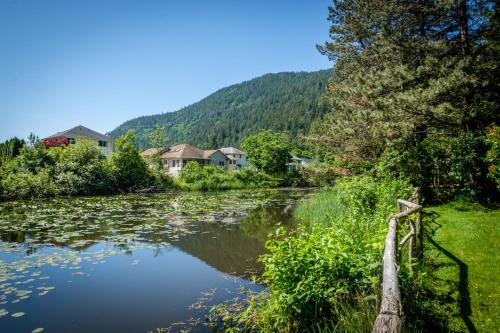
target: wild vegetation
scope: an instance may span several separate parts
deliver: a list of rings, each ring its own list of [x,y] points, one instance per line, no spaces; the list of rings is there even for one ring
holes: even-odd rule
[[[149,167],[135,149],[135,138],[133,133],[129,132],[116,142],[116,151],[107,159],[92,141],[83,141],[77,145],[56,147],[48,149],[35,139],[28,145],[23,145],[16,156],[12,155],[2,163],[0,171],[0,188],[2,197],[11,199],[18,198],[30,198],[59,196],[111,194],[115,193],[166,188],[169,184],[169,180]]]
[[[406,180],[380,179],[364,176],[340,180],[332,189],[326,189],[300,204],[295,215],[303,224],[299,231],[287,232],[280,228],[267,244],[269,253],[261,258],[266,270],[259,281],[269,286],[268,292],[249,297],[248,304],[226,304],[213,309],[213,317],[221,319],[234,330],[268,332],[301,332],[325,329],[329,327],[339,332],[358,332],[370,330],[376,311],[381,257],[388,216],[395,212],[394,202],[397,198],[410,196],[412,188]]]
[[[196,162],[191,162],[181,170],[179,177],[174,178],[167,175],[159,156],[155,156],[146,160],[139,155],[136,144],[137,138],[132,130],[115,141],[115,150],[107,159],[93,141],[81,139],[77,145],[51,147],[47,148],[33,136],[28,144],[18,139],[8,140],[0,146],[3,150],[0,172],[0,197],[8,199],[23,198],[37,198],[57,196],[96,195],[135,192],[159,192],[169,190],[195,190],[208,191],[249,188],[264,188],[284,186],[300,186],[307,185],[306,179],[299,170],[288,171],[286,165],[293,147],[289,142],[287,136],[282,133],[266,131],[247,138],[249,153],[250,168],[230,171],[214,166],[201,166]],[[164,128],[156,126],[149,138],[153,146],[162,147],[166,141]],[[316,177],[310,175],[307,179],[312,182]]]

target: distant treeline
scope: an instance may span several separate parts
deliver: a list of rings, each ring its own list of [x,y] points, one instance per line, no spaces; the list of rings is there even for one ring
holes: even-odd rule
[[[109,134],[115,138],[125,134],[130,128],[136,132],[138,146],[142,148],[149,147],[148,135],[153,130],[155,125],[161,125],[166,129],[167,144],[188,143],[209,149],[225,146],[237,146],[248,135],[255,134],[265,129],[277,131],[285,131],[293,135],[308,133],[311,123],[325,113],[327,109],[321,102],[321,94],[325,91],[328,78],[332,76],[332,70],[324,70],[315,72],[293,72],[270,74],[224,88],[198,102],[174,112],[136,118],[128,121],[118,127]]]

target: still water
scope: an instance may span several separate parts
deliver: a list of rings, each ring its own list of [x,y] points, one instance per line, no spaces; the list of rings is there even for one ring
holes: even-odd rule
[[[214,193],[194,193],[77,198],[10,202],[0,203],[0,332],[10,333],[27,332],[212,332],[205,319],[211,305],[241,297],[241,290],[261,291],[265,287],[250,282],[250,277],[261,272],[262,268],[256,258],[265,252],[264,244],[269,234],[281,225],[291,229],[296,225],[292,217],[293,207],[308,192],[297,190],[246,190]]]

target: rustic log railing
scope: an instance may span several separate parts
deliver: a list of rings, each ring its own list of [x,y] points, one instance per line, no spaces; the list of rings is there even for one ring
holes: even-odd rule
[[[392,216],[389,221],[389,230],[386,237],[383,259],[382,288],[381,303],[379,314],[374,324],[372,333],[397,333],[401,332],[402,321],[401,317],[402,313],[401,299],[398,280],[400,268],[399,262],[403,248],[407,243],[408,247],[408,253],[409,269],[411,270],[412,261],[416,258],[421,256],[422,252],[422,224],[421,213],[422,207],[419,203],[420,197],[420,192],[417,187],[410,200],[397,200],[398,208],[400,212]],[[398,243],[398,225],[405,220],[408,232]],[[411,214],[416,214],[415,221],[408,219]]]

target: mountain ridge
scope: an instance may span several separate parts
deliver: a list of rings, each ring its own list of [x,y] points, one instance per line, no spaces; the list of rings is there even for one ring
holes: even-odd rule
[[[205,148],[213,148],[221,146],[238,146],[244,137],[265,129],[290,132],[293,136],[302,133],[307,133],[312,122],[326,112],[326,108],[321,102],[321,96],[326,87],[327,81],[333,74],[332,70],[327,69],[313,72],[290,72],[270,73],[219,89],[199,101],[172,112],[137,117],[124,122],[109,133],[114,138],[124,134],[131,128],[136,132],[140,149],[149,147],[147,135],[156,124],[166,127],[167,144],[188,143]]]

